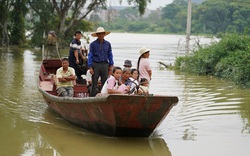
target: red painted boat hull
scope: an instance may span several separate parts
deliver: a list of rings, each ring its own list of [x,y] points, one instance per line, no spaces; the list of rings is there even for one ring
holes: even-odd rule
[[[40,71],[38,86],[39,90],[42,94],[44,99],[50,108],[59,115],[70,123],[77,126],[81,127],[91,132],[108,136],[114,136],[121,137],[119,136],[134,137],[149,137],[150,135],[155,129],[165,118],[168,114],[172,108],[178,101],[178,97],[172,96],[168,96],[146,95],[148,96],[119,94],[115,95],[106,95],[94,97],[60,97],[56,96],[55,90],[49,87],[48,79],[43,79],[44,72]],[[86,85],[81,85],[79,86],[75,86],[75,96],[80,92],[85,95],[89,95],[87,93]],[[43,64],[40,70],[44,70]]]

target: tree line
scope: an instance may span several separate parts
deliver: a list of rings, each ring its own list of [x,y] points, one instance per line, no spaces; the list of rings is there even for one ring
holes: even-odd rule
[[[192,3],[192,12],[191,33],[197,35],[205,34],[209,34],[216,35],[222,33],[242,33],[245,31],[247,31],[250,24],[250,0],[205,0],[201,3]],[[132,32],[153,33],[168,33],[183,34],[186,32],[187,10],[187,0],[175,0],[171,3],[162,8],[155,11],[149,11],[148,16],[140,16],[135,10],[135,8],[131,7],[123,9],[119,13],[111,22],[103,21],[102,24],[106,26],[111,30],[120,31]]]
[[[0,0],[0,8],[1,12],[0,17],[0,46],[9,45],[23,45],[27,44],[37,46],[41,45],[43,40],[43,34],[47,33],[51,30],[54,30],[62,42],[67,41],[72,38],[75,30],[89,31],[93,29],[94,25],[87,20],[87,16],[99,9],[107,9],[107,0],[65,0],[61,1],[55,0]],[[141,14],[143,14],[146,6],[152,0],[127,0],[128,3],[134,5]],[[31,38],[28,41],[27,38]]]
[[[75,30],[88,31],[92,31],[98,25],[102,25],[107,29],[113,31],[149,33],[161,33],[184,34],[186,30],[187,8],[187,0],[175,0],[170,4],[156,10],[149,12],[146,8],[148,4],[152,0],[128,0],[126,1],[134,7],[129,7],[120,10],[116,10],[108,5],[106,0],[91,0],[87,1],[77,0],[65,0],[61,1],[53,0],[0,0],[0,7],[1,11],[0,18],[0,45],[28,45],[37,46],[42,45],[44,33],[47,34],[50,30],[54,30],[60,39],[61,44],[68,44],[72,38]],[[192,4],[192,19],[191,34],[199,35],[202,34],[209,34],[216,35],[222,33],[238,33],[247,32],[250,21],[250,4],[249,0],[204,0]]]

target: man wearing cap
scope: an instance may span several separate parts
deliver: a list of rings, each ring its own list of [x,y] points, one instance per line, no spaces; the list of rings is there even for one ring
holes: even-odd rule
[[[124,63],[123,67],[124,65],[124,68],[131,68],[132,66],[131,60],[125,60]]]
[[[150,49],[146,48],[147,47],[142,47],[139,52],[139,56],[140,55],[138,59],[137,68],[137,69],[139,72],[139,80],[140,82],[141,78],[145,78],[149,81],[151,80],[152,72],[150,65],[150,63],[148,59],[150,54]]]
[[[102,27],[98,27],[96,31],[97,32],[95,32],[91,34],[93,37],[97,37],[97,39],[90,44],[89,52],[88,57],[88,66],[92,75],[92,83],[91,96],[95,96],[97,93],[96,89],[97,87],[98,82],[98,78],[101,77],[101,85],[103,86],[108,77],[109,70],[112,70],[114,63],[113,59],[112,48],[110,42],[109,42],[103,38],[111,32],[105,31],[106,30]]]

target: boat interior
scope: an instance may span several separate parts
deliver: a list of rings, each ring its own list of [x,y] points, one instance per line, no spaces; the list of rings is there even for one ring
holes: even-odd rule
[[[42,64],[40,68],[41,68],[39,74],[39,85],[41,89],[53,95],[56,95],[57,97],[56,86],[56,79],[55,74],[56,76],[56,70],[61,67],[61,60],[59,59],[47,59],[42,61]],[[76,80],[74,83],[74,97],[88,97],[89,95],[87,86],[86,81],[85,79],[80,80],[82,81]]]

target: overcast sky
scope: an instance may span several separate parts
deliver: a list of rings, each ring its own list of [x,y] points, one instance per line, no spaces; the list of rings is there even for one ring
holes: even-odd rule
[[[164,7],[168,4],[172,3],[174,1],[172,0],[151,0],[151,4],[148,4],[147,8],[152,9],[150,10],[154,10],[159,7]],[[108,5],[112,4],[110,5],[115,6],[121,5],[119,3],[119,0],[108,0],[107,6]],[[127,1],[128,0],[123,0],[122,6],[128,6]]]

